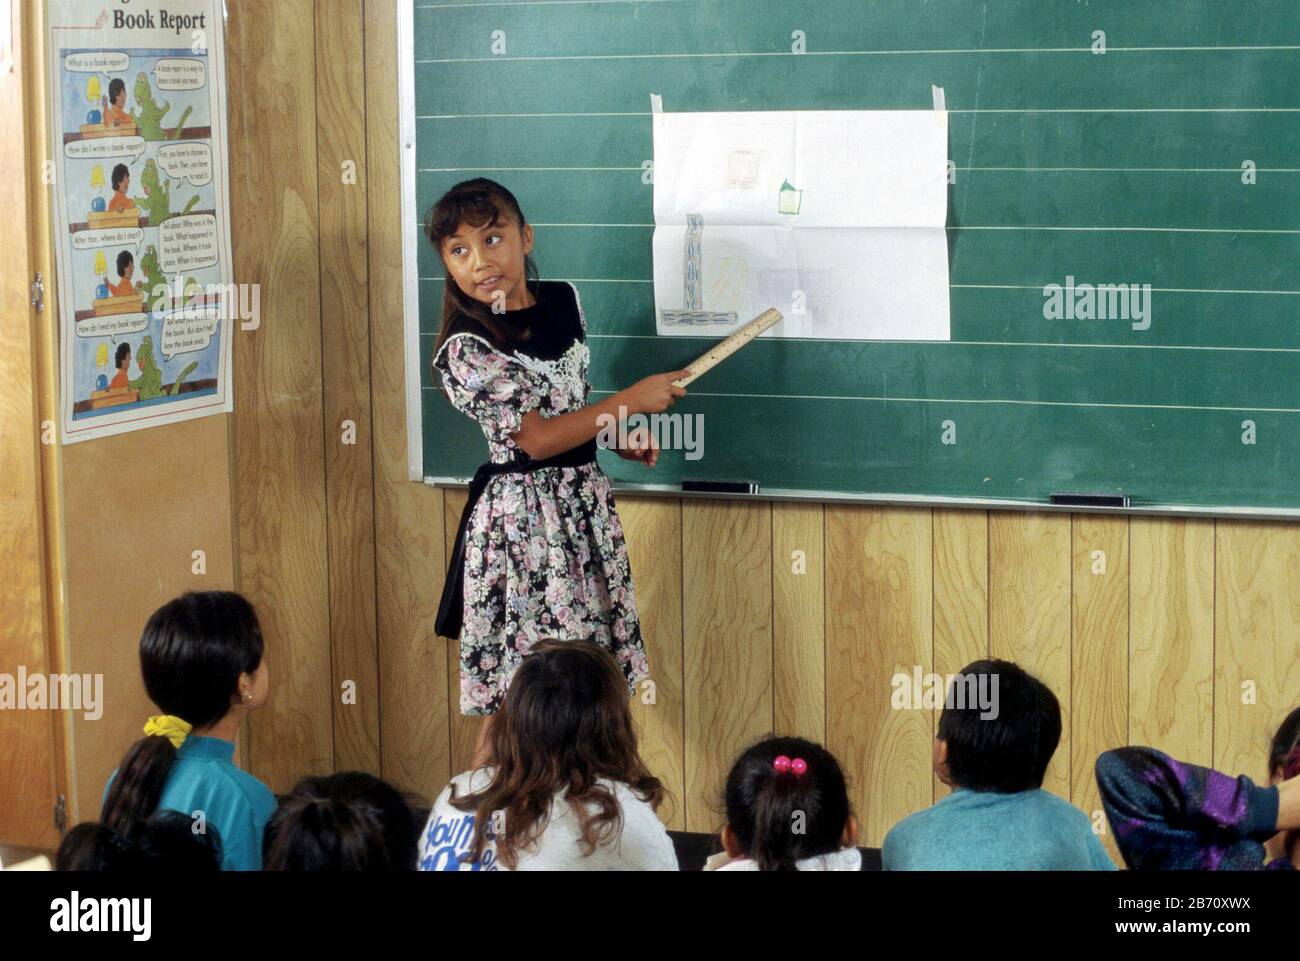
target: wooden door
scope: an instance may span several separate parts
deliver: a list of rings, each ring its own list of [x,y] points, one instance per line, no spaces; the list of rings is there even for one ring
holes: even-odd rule
[[[60,669],[56,640],[57,617],[49,588],[59,568],[56,519],[58,451],[54,399],[54,330],[47,191],[42,176],[44,93],[40,5],[20,0],[0,0],[0,102],[6,105],[0,116],[0,187],[0,306],[0,545],[0,571],[0,681],[14,700],[0,710],[0,846],[52,850],[60,843],[54,810],[66,788],[61,712],[36,706],[16,687],[21,676],[47,675]],[[44,309],[39,312],[31,305],[31,284],[39,270],[45,285]]]

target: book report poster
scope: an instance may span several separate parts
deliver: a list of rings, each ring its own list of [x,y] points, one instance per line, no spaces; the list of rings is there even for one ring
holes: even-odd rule
[[[238,323],[239,299],[231,280],[222,0],[53,0],[48,6],[53,158],[52,181],[58,273],[62,433],[65,444],[230,410],[231,322]]]

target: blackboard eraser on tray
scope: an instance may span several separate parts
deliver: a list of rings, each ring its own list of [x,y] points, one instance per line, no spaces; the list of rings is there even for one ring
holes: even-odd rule
[[[1053,493],[1050,498],[1050,503],[1055,506],[1100,507],[1127,508],[1131,506],[1130,496],[1126,494],[1094,493]]]
[[[684,479],[681,483],[683,492],[726,494],[759,494],[759,483],[752,481],[730,481],[708,480]]]

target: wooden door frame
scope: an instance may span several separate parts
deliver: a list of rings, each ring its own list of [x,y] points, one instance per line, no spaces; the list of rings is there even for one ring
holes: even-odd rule
[[[12,18],[12,69],[0,69],[0,100],[22,107],[0,115],[0,168],[20,174],[0,186],[0,203],[9,216],[0,220],[0,244],[8,252],[0,268],[0,315],[23,320],[6,326],[5,381],[14,391],[5,401],[13,427],[0,459],[13,473],[0,481],[11,508],[0,520],[0,548],[13,563],[15,589],[0,595],[0,621],[9,629],[0,636],[0,671],[13,672],[21,664],[30,673],[62,673],[66,668],[66,634],[63,597],[57,383],[57,322],[49,193],[45,176],[48,136],[46,129],[45,6],[41,0],[0,0],[0,17]],[[0,759],[9,797],[0,798],[0,844],[52,852],[62,838],[54,814],[59,798],[68,799],[71,780],[69,711],[44,711],[43,723],[22,712],[0,719],[0,730],[14,733]],[[44,285],[43,310],[31,306],[31,283],[39,271]]]

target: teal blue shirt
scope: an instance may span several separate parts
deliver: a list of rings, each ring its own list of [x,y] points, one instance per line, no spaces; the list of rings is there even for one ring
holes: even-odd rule
[[[1117,870],[1082,811],[1057,796],[1040,789],[1011,793],[979,792],[959,788],[935,804],[902,820],[887,834],[881,851],[884,870]]]
[[[192,817],[195,811],[202,811],[207,824],[215,826],[222,842],[222,871],[256,871],[261,869],[263,832],[267,822],[278,806],[276,798],[264,784],[232,763],[235,747],[233,742],[218,738],[191,735],[184,740],[165,783],[159,805],[161,809],[175,810]],[[117,772],[113,772],[106,786],[105,796]]]

